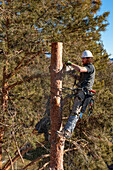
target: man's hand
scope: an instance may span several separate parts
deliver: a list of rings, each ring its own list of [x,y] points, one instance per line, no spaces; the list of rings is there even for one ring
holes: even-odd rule
[[[70,61],[68,61],[64,64],[66,64],[66,66],[71,66],[72,62]]]

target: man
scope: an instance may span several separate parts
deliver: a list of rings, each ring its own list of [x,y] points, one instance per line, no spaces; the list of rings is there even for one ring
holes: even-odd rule
[[[70,65],[72,67],[77,71],[80,72],[80,76],[77,79],[80,81],[77,84],[78,88],[77,92],[75,96],[74,103],[72,108],[72,112],[68,119],[68,121],[62,131],[57,131],[57,133],[59,136],[68,137],[68,138],[72,136],[73,131],[80,116],[82,116],[83,112],[85,112],[87,106],[91,98],[91,92],[94,81],[95,77],[95,69],[93,63],[92,65],[92,60],[93,56],[91,52],[89,50],[85,50],[82,55],[81,59],[82,59],[83,66],[82,67],[78,65],[71,63],[73,62],[68,61],[66,64],[66,65]]]

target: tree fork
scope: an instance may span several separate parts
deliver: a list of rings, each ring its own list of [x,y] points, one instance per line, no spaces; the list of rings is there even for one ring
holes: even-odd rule
[[[59,138],[56,133],[56,131],[62,128],[62,119],[61,102],[62,84],[62,65],[63,67],[62,60],[62,54],[63,44],[60,42],[56,42],[58,43],[52,43],[51,56],[51,69],[50,67],[51,73],[51,107],[50,111],[51,123],[51,148],[50,165],[50,169],[55,170],[55,169],[62,170],[63,170],[63,162],[64,144],[65,140],[63,138]]]

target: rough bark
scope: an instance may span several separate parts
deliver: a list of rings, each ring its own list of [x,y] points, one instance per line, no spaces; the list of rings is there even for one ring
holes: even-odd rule
[[[63,163],[64,145],[64,139],[59,138],[56,133],[56,131],[62,128],[62,119],[61,102],[62,84],[62,52],[63,44],[60,42],[56,43],[52,43],[51,58],[51,107],[50,111],[51,123],[51,148],[50,165],[50,169],[55,170],[53,169],[63,170]]]

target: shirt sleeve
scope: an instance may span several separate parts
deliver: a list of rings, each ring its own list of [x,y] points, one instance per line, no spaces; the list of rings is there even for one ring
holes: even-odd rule
[[[93,73],[94,71],[93,65],[88,65],[84,67],[86,68],[88,73]]]

